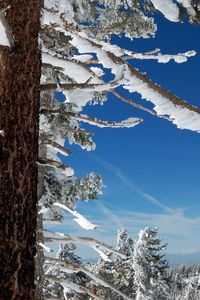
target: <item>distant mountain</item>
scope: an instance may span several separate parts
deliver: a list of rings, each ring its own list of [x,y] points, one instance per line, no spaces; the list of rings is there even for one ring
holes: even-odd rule
[[[181,254],[181,253],[170,254],[166,254],[166,257],[169,262],[170,265],[175,266],[183,264],[200,264],[200,251],[192,253],[190,253]]]

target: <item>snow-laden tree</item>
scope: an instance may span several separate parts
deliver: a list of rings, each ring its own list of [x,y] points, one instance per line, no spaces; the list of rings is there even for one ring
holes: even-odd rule
[[[200,268],[199,264],[194,264],[196,265],[183,265],[175,267],[170,267],[167,271],[167,276],[170,286],[170,299],[175,300],[182,300],[180,299],[189,300],[196,300],[200,298]]]
[[[136,300],[152,300],[161,299],[166,300],[170,299],[169,292],[169,287],[165,279],[165,271],[168,266],[167,262],[164,258],[164,255],[160,253],[166,248],[166,244],[163,244],[158,236],[158,232],[157,228],[150,228],[148,227],[140,231],[138,240],[136,243],[134,250],[133,258],[134,280],[136,288]]]
[[[55,265],[51,266],[45,265],[44,268],[45,275],[50,278],[50,276],[57,278],[57,282],[52,282],[48,279],[44,282],[43,291],[44,298],[47,299],[51,296],[61,299],[82,300],[86,299],[87,295],[86,293],[82,294],[80,293],[76,293],[71,287],[67,288],[61,284],[59,284],[59,279],[65,280],[71,282],[77,286],[86,287],[87,283],[89,282],[90,278],[85,275],[85,274],[81,272],[75,273],[68,273],[60,267]],[[81,265],[81,258],[75,254],[76,246],[71,243],[65,244],[67,243],[60,243],[60,247],[57,254],[57,258],[61,261],[67,263],[71,263],[77,266]]]
[[[107,257],[102,257],[98,262],[91,265],[90,269],[101,278],[103,278],[121,291],[122,291],[132,299],[135,293],[134,279],[133,281],[134,275],[133,264],[132,262],[135,242],[133,240],[128,234],[126,229],[122,228],[122,229],[118,230],[116,250],[117,250],[124,254],[124,257],[120,257],[119,255],[113,255],[112,252],[107,251],[105,254],[107,254]],[[100,285],[96,286],[95,284],[95,288],[96,294],[101,299],[113,299],[111,300],[117,299],[119,300],[124,299],[123,296],[118,294],[111,289],[110,288],[106,288]],[[89,285],[94,288],[94,284],[92,281]]]
[[[76,194],[76,186],[80,192],[79,179],[74,178],[71,168],[62,164],[57,154],[59,152],[66,156],[70,154],[70,150],[64,149],[66,138],[70,144],[75,143],[88,151],[96,149],[91,133],[82,128],[82,123],[87,123],[94,126],[105,127],[132,127],[143,122],[138,118],[132,118],[119,122],[109,122],[100,120],[82,113],[84,106],[88,104],[102,104],[108,100],[108,92],[113,94],[116,98],[131,105],[154,115],[171,121],[179,127],[199,131],[199,110],[156,85],[128,63],[128,59],[132,58],[139,59],[153,59],[159,62],[166,62],[173,60],[178,63],[186,61],[189,57],[195,55],[194,51],[171,55],[164,55],[158,50],[146,53],[137,53],[123,49],[109,43],[112,34],[125,35],[131,38],[151,36],[155,34],[156,26],[152,18],[146,15],[156,9],[163,13],[170,21],[179,21],[179,9],[177,4],[170,5],[168,11],[165,7],[157,6],[157,1],[145,1],[141,3],[134,1],[68,1],[58,0],[54,1],[45,1],[45,5],[41,37],[44,41],[42,49],[43,68],[41,81],[40,144],[44,154],[40,157],[39,164],[49,166],[44,176],[44,195],[41,200],[42,204],[42,212],[48,216],[62,220],[62,213],[63,209],[75,216],[75,221],[85,229],[93,229],[97,227],[78,213],[75,209],[75,201],[83,199],[88,200],[88,196],[84,198],[80,198],[80,193]],[[106,290],[115,298],[134,294],[134,282],[126,278],[126,268],[121,267],[121,258],[115,258],[115,265],[119,270],[116,280],[112,281],[109,276],[100,276],[100,281],[104,278],[102,291]],[[137,104],[115,91],[119,85],[131,93],[138,92],[143,97],[155,105],[154,111]],[[57,237],[57,242],[64,240],[91,245],[91,239],[80,237]],[[106,268],[112,270],[112,263],[107,258],[108,247],[102,253],[102,245],[97,247],[93,239],[92,244],[106,261]],[[113,80],[105,81],[103,76],[108,68],[114,76]],[[61,260],[49,260],[48,265],[59,264],[68,269],[69,266],[61,264]],[[45,241],[56,241],[52,236]],[[117,291],[115,287],[119,287],[119,282],[123,283]],[[133,267],[131,267],[129,274],[133,274]],[[125,295],[120,294],[120,290],[125,291]],[[58,101],[62,94],[63,102]],[[102,27],[104,30],[104,41],[102,35]],[[71,269],[76,270],[75,266],[70,265]],[[84,266],[79,267],[87,273]],[[173,19],[169,18],[169,14],[173,15]],[[124,262],[127,268],[130,264]]]

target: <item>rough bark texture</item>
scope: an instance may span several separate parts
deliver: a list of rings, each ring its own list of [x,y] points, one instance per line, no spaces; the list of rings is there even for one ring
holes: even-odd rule
[[[0,0],[0,8],[10,6],[7,12],[6,18],[10,26],[15,43],[10,49],[5,47],[0,47],[0,130],[4,130],[4,136],[0,135],[0,278],[0,300],[12,300],[17,299],[30,300],[35,299],[34,284],[34,258],[36,251],[36,245],[37,195],[37,174],[38,136],[39,100],[40,62],[40,53],[38,45],[38,35],[40,28],[40,16],[42,0]]]

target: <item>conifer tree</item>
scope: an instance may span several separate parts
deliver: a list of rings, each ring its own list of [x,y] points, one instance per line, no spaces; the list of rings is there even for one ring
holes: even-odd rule
[[[140,231],[138,240],[136,243],[134,250],[133,258],[134,280],[136,287],[136,300],[152,300],[161,299],[166,300],[170,299],[169,296],[169,288],[165,280],[165,271],[168,266],[167,262],[164,258],[164,255],[160,252],[166,249],[166,244],[162,244],[160,239],[158,236],[158,232],[157,228],[152,228],[146,227],[145,229]]]

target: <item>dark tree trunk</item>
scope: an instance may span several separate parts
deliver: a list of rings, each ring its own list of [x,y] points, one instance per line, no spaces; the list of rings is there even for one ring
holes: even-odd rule
[[[12,300],[16,299],[31,300],[36,298],[34,290],[34,258],[36,251],[37,192],[37,170],[38,142],[39,100],[39,88],[41,63],[40,60],[40,51],[38,45],[38,35],[40,28],[40,16],[42,4],[42,0],[0,0],[0,6],[5,8],[10,6],[6,14],[6,18],[11,29],[14,40],[14,44],[11,48],[5,47],[0,47],[0,130],[4,130],[4,136],[0,134],[0,300]]]

